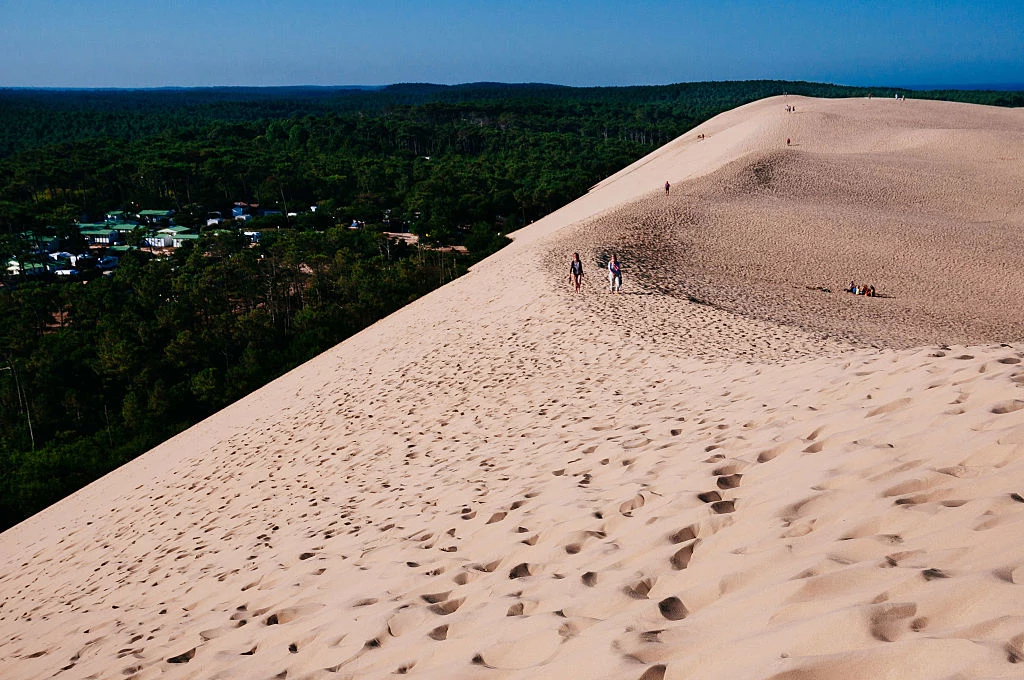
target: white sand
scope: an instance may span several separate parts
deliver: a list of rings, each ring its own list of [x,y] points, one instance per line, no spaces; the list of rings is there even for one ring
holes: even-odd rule
[[[457,281],[427,296],[124,467],[0,536],[0,678],[378,678],[396,673],[425,678],[815,678],[1021,678],[1024,658],[1024,379],[1021,339],[1024,112],[947,103],[789,98],[762,101],[725,113],[598,185],[590,194],[518,233],[516,242]],[[625,253],[625,294],[605,294],[600,257],[611,250]],[[837,285],[867,278],[891,298],[871,299],[805,288]],[[570,251],[579,249],[589,272],[584,296],[565,286]],[[952,266],[971,283],[950,297],[940,284]],[[847,227],[872,236],[848,240]]]

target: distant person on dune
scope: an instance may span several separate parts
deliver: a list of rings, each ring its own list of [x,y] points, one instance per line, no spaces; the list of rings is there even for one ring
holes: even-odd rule
[[[666,181],[664,186],[666,195],[669,195],[670,191],[670,182]]]
[[[608,267],[610,287],[610,292],[617,293],[621,292],[622,279],[621,272],[621,266],[616,257],[613,253],[608,263]]]
[[[578,251],[573,256],[570,266],[570,284],[574,285],[576,293],[581,293],[581,285],[584,274],[581,260]]]

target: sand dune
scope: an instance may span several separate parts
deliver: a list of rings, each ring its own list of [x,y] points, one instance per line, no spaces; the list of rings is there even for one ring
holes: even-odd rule
[[[374,678],[397,674],[426,678],[937,678],[1020,678],[1024,655],[1024,382],[1020,290],[1024,114],[941,102],[789,99],[768,99],[723,114],[593,188],[588,195],[518,233],[515,242],[466,276],[418,301],[142,457],[0,536],[0,678]],[[610,251],[624,254],[625,293],[609,295],[599,268]],[[588,270],[584,296],[565,287],[569,252],[580,251]],[[890,297],[869,299],[835,292],[851,278],[869,281]]]

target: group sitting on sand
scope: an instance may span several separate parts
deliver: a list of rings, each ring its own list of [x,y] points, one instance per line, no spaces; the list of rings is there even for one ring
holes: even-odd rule
[[[862,295],[870,297],[876,297],[876,290],[873,285],[865,284],[861,285],[857,284],[853,281],[851,281],[849,288],[845,291],[857,295]]]
[[[621,266],[616,255],[612,254],[607,266],[610,288],[610,292],[617,293],[621,292],[622,281]],[[570,266],[569,284],[574,286],[576,293],[580,293],[584,274],[581,260],[578,252],[573,254]]]

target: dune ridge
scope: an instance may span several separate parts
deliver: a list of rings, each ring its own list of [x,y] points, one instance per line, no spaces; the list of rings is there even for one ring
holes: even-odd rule
[[[1024,405],[1019,284],[1023,118],[1021,112],[936,102],[788,98],[758,101],[717,117],[594,187],[589,194],[515,235],[515,242],[470,272],[0,536],[0,677],[373,678],[399,673],[426,678],[853,678],[1017,678],[1024,658],[1024,548],[1017,539],[1024,519]],[[610,251],[624,254],[626,293],[607,295],[599,266]],[[869,299],[836,292],[855,265],[890,297]],[[565,287],[568,254],[581,251],[589,274],[582,297]],[[968,285],[951,297],[941,284],[952,265]]]

